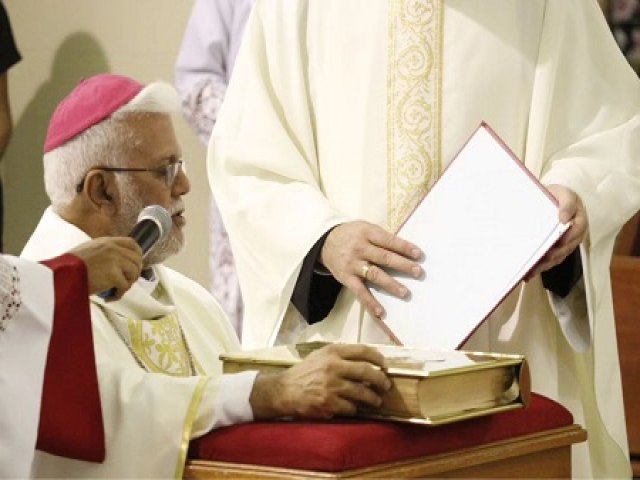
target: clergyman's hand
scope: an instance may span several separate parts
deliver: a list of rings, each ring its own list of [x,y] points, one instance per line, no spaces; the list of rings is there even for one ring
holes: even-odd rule
[[[339,225],[330,232],[326,239],[321,252],[321,262],[341,284],[353,291],[359,300],[373,316],[382,317],[384,313],[383,308],[366,286],[367,281],[400,298],[405,298],[409,293],[407,288],[388,274],[384,269],[391,269],[419,279],[424,273],[422,268],[416,261],[422,258],[423,252],[415,245],[385,230],[379,226],[363,221],[354,221]]]
[[[363,345],[332,344],[309,354],[302,362],[280,373],[258,375],[250,397],[250,402],[256,419],[290,416],[305,418],[327,419],[337,415],[354,415],[361,404],[376,407],[382,405],[381,394],[391,388],[391,382],[381,368],[384,363],[384,358],[376,349]]]
[[[109,300],[117,300],[124,294],[139,277],[142,269],[142,251],[138,244],[130,237],[104,237],[88,241],[76,247],[69,252],[82,260],[86,265],[90,295],[116,287],[116,294]]]
[[[588,218],[585,209],[581,200],[576,193],[564,186],[554,184],[547,187],[550,193],[558,200],[559,206],[559,218],[562,223],[571,223],[570,227],[559,240],[547,253],[541,260],[532,272],[527,276],[527,279],[546,271],[561,263],[585,240],[588,230]]]

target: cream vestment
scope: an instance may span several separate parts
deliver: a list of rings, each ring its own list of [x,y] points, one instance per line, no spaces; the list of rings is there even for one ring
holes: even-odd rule
[[[181,478],[189,440],[215,427],[253,419],[248,399],[256,375],[222,375],[219,353],[239,349],[237,337],[223,312],[209,293],[197,284],[172,269],[157,264],[154,269],[157,280],[150,282],[140,278],[119,301],[106,302],[97,296],[90,297],[96,359],[106,438],[106,461],[100,464],[77,461],[38,452],[34,464],[34,475],[39,476],[100,478],[171,477]],[[46,258],[67,250],[88,239],[87,234],[60,218],[49,206],[21,254],[30,259]]]
[[[578,476],[626,476],[630,475],[608,267],[615,237],[622,224],[640,207],[639,133],[640,83],[620,53],[595,0],[259,0],[250,18],[229,89],[209,146],[209,178],[231,240],[245,302],[243,346],[256,347],[275,342],[317,338],[371,342],[389,341],[383,331],[344,288],[326,320],[307,327],[289,303],[304,257],[319,238],[336,224],[361,218],[395,231],[480,123],[486,121],[544,184],[560,183],[578,193],[586,208],[590,223],[588,239],[581,248],[586,296],[560,322],[538,278],[519,286],[468,344],[469,348],[524,353],[531,363],[534,390],[561,401],[589,431],[589,442],[574,449],[574,473]]]

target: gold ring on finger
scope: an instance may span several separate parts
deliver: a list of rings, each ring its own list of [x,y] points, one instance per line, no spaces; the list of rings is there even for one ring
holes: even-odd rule
[[[370,269],[372,265],[368,262],[366,262],[362,265],[361,270],[361,275],[363,279],[367,280],[367,277]]]

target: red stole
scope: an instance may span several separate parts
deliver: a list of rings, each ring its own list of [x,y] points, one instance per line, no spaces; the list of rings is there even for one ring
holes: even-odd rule
[[[79,259],[69,253],[41,263],[52,269],[54,275],[55,303],[52,333],[46,363],[37,443],[35,448],[52,454],[86,461],[103,462],[105,457],[105,437],[98,383],[89,304],[88,284],[85,264]]]

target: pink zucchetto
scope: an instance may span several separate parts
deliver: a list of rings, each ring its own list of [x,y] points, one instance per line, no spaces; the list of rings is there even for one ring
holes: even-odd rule
[[[144,85],[128,77],[110,74],[100,74],[81,81],[59,104],[53,114],[49,124],[44,146],[44,152],[46,153],[64,144],[89,128],[105,119],[130,101],[144,89]]]

